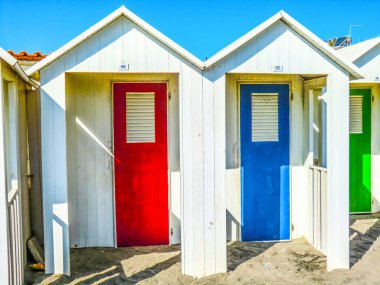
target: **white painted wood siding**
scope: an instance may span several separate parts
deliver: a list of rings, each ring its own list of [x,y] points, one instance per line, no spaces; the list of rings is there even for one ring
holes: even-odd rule
[[[245,73],[294,74],[327,74],[336,69],[342,70],[335,63],[308,42],[282,21],[278,21],[273,25],[243,46],[225,58],[222,63],[217,63],[225,66],[225,71],[233,73]],[[282,66],[283,72],[274,72],[274,66]]]
[[[178,243],[180,238],[180,215],[178,210],[180,206],[179,168],[179,151],[178,88],[178,77],[174,74],[105,74],[71,73],[66,76],[66,104],[68,164],[70,247],[115,247],[114,218],[113,158],[112,87],[112,82],[140,82],[145,81],[168,82],[168,92],[171,98],[168,102],[169,154],[169,178],[173,178],[173,181],[169,181],[171,197],[170,204],[173,209],[171,213],[169,231],[173,233],[172,243]]]
[[[65,65],[65,71],[74,72],[72,71],[89,72],[119,72],[122,64],[127,65],[130,72],[166,72],[179,72],[187,62],[184,63],[182,59],[172,51],[126,18],[122,16],[118,18],[109,25],[64,55],[62,59]]]
[[[31,236],[29,205],[29,192],[27,180],[28,170],[28,154],[26,108],[26,97],[27,91],[30,87],[18,75],[12,68],[0,59],[0,70],[1,74],[0,78],[1,110],[1,118],[0,122],[2,131],[1,147],[2,151],[0,151],[3,163],[0,168],[2,173],[0,180],[2,184],[2,192],[0,200],[0,211],[3,218],[0,238],[2,246],[0,250],[5,273],[0,269],[0,283],[9,284],[23,284],[23,272],[20,272],[20,268],[23,269],[26,262],[26,242]],[[8,281],[8,271],[11,266],[8,259],[8,253],[9,242],[13,244],[14,248],[12,250],[13,270],[15,270],[13,280]],[[13,202],[8,200],[8,195],[12,188],[16,188],[17,185],[17,190]],[[8,240],[9,229],[17,236],[11,234],[12,241]],[[7,208],[11,211],[6,213]]]
[[[347,147],[339,148],[340,143],[348,147],[348,73],[313,46],[291,28],[282,21],[278,21],[246,44],[233,52],[217,63],[214,67],[223,70],[218,74],[233,73],[241,80],[254,80],[261,74],[268,74],[269,82],[278,82],[283,74],[291,74],[328,76],[327,87],[328,91],[327,95],[329,105],[327,109],[327,157],[329,177],[328,181],[329,203],[327,216],[329,221],[328,250],[328,271],[337,268],[348,268],[348,216],[348,151]],[[300,181],[296,177],[302,177],[303,182],[301,186],[297,183],[297,192],[303,193],[307,186],[307,172],[304,164],[307,157],[303,151],[308,148],[305,139],[309,132],[302,133],[302,139],[296,138],[297,130],[302,131],[302,124],[296,127],[292,126],[291,130],[292,136],[291,147],[292,181]],[[219,150],[216,156],[227,156],[227,168],[236,165],[236,152],[231,152],[237,140],[229,138],[228,130],[233,129],[236,122],[227,120],[227,134],[222,132],[214,135],[215,149]],[[299,92],[300,96],[296,105],[297,111],[292,113],[292,120],[302,121],[303,114],[302,110],[302,92]],[[214,109],[219,121],[226,121],[225,111],[233,111],[234,107],[226,105],[226,109]],[[297,236],[305,234],[305,221],[298,220]],[[227,136],[226,154],[223,153],[223,144]],[[282,72],[274,72],[274,66],[281,66]],[[226,174],[221,171],[215,173],[215,178]],[[301,208],[301,214],[308,213],[308,208]],[[214,97],[220,96],[214,89]],[[298,201],[304,201],[308,196],[304,197]],[[203,112],[211,112],[214,110],[208,109]],[[227,91],[231,89],[227,83]],[[229,98],[226,102],[234,102]],[[338,115],[342,110],[342,118]],[[343,124],[340,130],[338,124]],[[227,189],[227,191],[234,191],[234,189]],[[342,194],[342,200],[338,196]],[[292,211],[296,206],[292,205]],[[295,151],[297,146],[299,151]]]
[[[374,99],[372,104],[371,121],[371,181],[372,203],[372,212],[380,212],[380,179],[378,173],[380,173],[380,83],[372,86],[372,94]]]
[[[203,102],[199,103],[192,97],[201,98],[198,93],[202,91],[202,76],[199,70],[124,17],[120,17],[103,29],[46,67],[41,72],[41,78],[42,158],[42,175],[44,190],[45,245],[45,251],[47,262],[47,273],[69,273],[69,231],[65,225],[63,234],[53,230],[51,226],[54,215],[50,210],[58,201],[56,197],[60,197],[61,206],[58,215],[66,226],[68,222],[67,188],[73,189],[64,182],[68,180],[67,170],[71,173],[72,169],[67,167],[65,157],[70,158],[71,154],[66,151],[66,121],[65,72],[101,72],[114,73],[113,80],[117,81],[119,76],[123,80],[133,77],[132,73],[145,73],[145,80],[150,80],[149,73],[179,73],[179,87],[178,94],[180,126],[177,127],[180,134],[180,147],[173,146],[180,155],[181,159],[181,215],[186,218],[186,224],[182,223],[182,233],[183,263],[184,273],[199,276],[204,275],[204,270],[198,270],[195,264],[204,259],[203,250],[193,250],[195,231],[193,227],[204,227],[204,216],[199,217],[198,209],[195,205],[203,198],[203,190],[199,192],[198,189],[203,189],[203,168],[196,164],[198,157],[203,161],[203,144],[195,143],[203,138],[203,132],[199,132],[192,127],[196,125],[192,118],[199,115]],[[120,64],[128,64],[129,70],[125,73],[120,72]],[[78,232],[73,229],[74,233],[70,233],[70,237],[79,236]],[[67,142],[74,140],[68,133]],[[75,210],[71,211],[70,205],[70,216],[76,215]],[[200,242],[199,247],[204,248],[204,242]],[[170,157],[168,163],[174,163]],[[169,144],[174,144],[170,137]],[[59,178],[53,173],[60,173]],[[212,238],[211,244],[216,243]],[[196,216],[201,219],[192,219]]]

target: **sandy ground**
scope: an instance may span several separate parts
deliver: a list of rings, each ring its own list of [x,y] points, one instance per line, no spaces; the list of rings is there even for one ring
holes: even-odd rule
[[[380,284],[380,214],[374,215],[360,215],[351,217],[350,240],[350,254],[351,270],[337,270],[327,274],[326,267],[326,258],[303,239],[299,239],[284,243],[260,243],[238,242],[228,243],[228,273],[213,275],[205,278],[195,279],[181,274],[180,246],[169,246],[134,248],[108,249],[103,248],[73,249],[71,253],[71,260],[72,276],[47,276],[40,272],[27,272],[27,284],[169,284]]]

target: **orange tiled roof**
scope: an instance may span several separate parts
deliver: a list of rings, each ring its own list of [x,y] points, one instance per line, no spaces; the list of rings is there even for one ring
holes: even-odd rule
[[[46,57],[48,55],[42,54],[42,53],[38,51],[32,54],[30,54],[25,51],[23,51],[19,53],[15,53],[14,51],[10,50],[8,50],[8,53],[20,61],[39,61]]]

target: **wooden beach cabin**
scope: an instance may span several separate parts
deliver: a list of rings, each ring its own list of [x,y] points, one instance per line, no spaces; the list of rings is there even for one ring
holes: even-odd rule
[[[202,78],[203,62],[185,50],[124,7],[123,6],[27,70],[28,75],[41,77],[42,184],[44,197],[44,224],[46,273],[59,273],[70,274],[70,247],[108,247],[181,243],[183,273],[199,277],[212,273],[226,271],[225,206],[218,208],[208,207],[208,215],[216,217],[211,224],[208,217],[200,209],[212,204],[218,195],[224,198],[224,192],[212,192],[204,184],[205,177],[203,165],[204,145],[212,143],[205,134],[201,111],[204,104]],[[209,232],[205,240],[203,231],[206,227]],[[211,267],[205,270],[207,263]]]
[[[376,212],[380,211],[380,180],[378,174],[380,167],[380,129],[379,131],[380,112],[380,37],[368,40],[337,50],[340,54],[359,67],[365,78],[350,81],[350,213],[363,213]]]
[[[31,226],[30,203],[30,195],[34,195],[35,191],[31,191],[30,184],[34,181],[28,181],[31,177],[31,169],[33,169],[33,155],[30,155],[30,144],[38,143],[36,136],[36,129],[28,124],[28,116],[27,107],[30,103],[30,100],[34,100],[38,94],[38,84],[27,76],[21,67],[18,61],[0,47],[0,170],[0,251],[1,260],[0,273],[0,284],[24,285],[24,272],[27,255],[26,242],[31,237],[33,230]]]
[[[349,165],[348,147],[349,119],[349,80],[362,78],[359,69],[340,55],[290,16],[281,11],[228,46],[205,62],[205,77],[212,82],[214,92],[208,106],[204,106],[204,121],[210,126],[208,134],[214,142],[205,153],[216,153],[206,159],[210,165],[204,169],[212,169],[212,165],[219,166],[209,174],[218,178],[214,189],[225,188],[227,211],[227,239],[249,241],[285,241],[295,238],[304,237],[327,256],[327,269],[349,268],[349,221],[348,217]],[[224,174],[226,179],[220,179]]]

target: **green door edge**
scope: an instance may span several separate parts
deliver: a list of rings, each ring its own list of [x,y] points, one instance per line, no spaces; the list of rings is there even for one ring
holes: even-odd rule
[[[371,100],[371,89],[350,89],[350,95],[363,95],[363,116],[362,120],[363,134],[349,134],[349,147],[350,155],[349,164],[350,162],[349,173],[350,205],[350,213],[360,213],[371,212],[372,199],[371,192]]]

